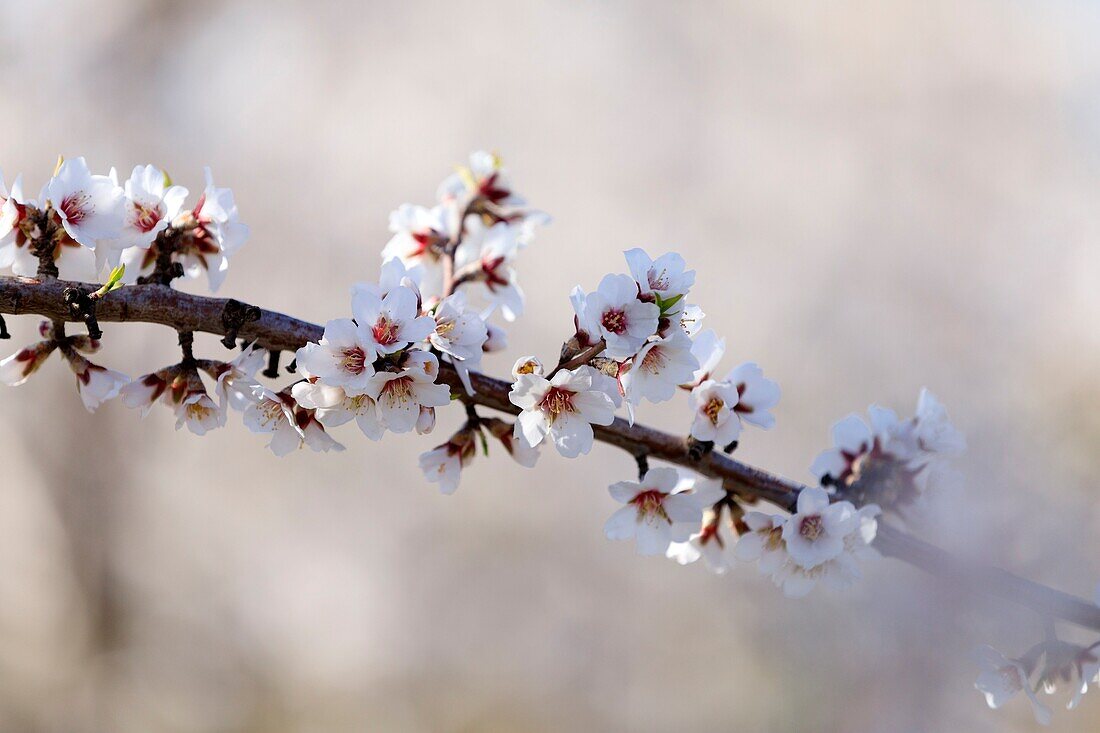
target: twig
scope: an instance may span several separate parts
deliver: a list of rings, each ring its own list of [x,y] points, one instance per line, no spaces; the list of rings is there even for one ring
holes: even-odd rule
[[[1055,618],[1100,632],[1100,606],[996,568],[965,563],[942,550],[880,521],[875,545],[882,553],[959,584],[963,588],[993,595]],[[641,453],[722,480],[725,489],[746,503],[762,500],[790,510],[804,485],[748,465],[713,451],[696,461],[690,456],[688,439],[617,418],[609,426],[593,426],[596,440],[621,448],[634,457]],[[227,300],[182,293],[156,284],[124,287],[98,303],[98,320],[105,322],[141,322],[161,324],[182,331],[197,331],[224,336],[222,316]],[[0,314],[33,313],[59,321],[74,321],[74,316],[64,301],[64,290],[75,285],[94,288],[90,285],[60,281],[0,276]],[[239,333],[264,349],[293,351],[309,342],[321,339],[323,327],[261,308],[259,320],[243,324]],[[520,412],[509,400],[510,383],[477,373],[470,373],[475,393],[469,400],[477,405],[512,414]],[[439,377],[458,393],[462,386],[453,368],[444,363]]]

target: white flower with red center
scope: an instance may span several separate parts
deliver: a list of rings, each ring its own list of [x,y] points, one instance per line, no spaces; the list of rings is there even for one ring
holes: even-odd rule
[[[1049,725],[1052,717],[1052,711],[1040,702],[1030,684],[1028,672],[1020,660],[1006,658],[1003,654],[988,646],[981,646],[977,651],[976,656],[982,670],[975,683],[975,687],[983,694],[990,708],[997,709],[1022,691],[1030,701],[1036,721],[1042,725]]]
[[[871,545],[877,531],[877,516],[880,512],[879,506],[873,504],[862,507],[856,512],[856,522],[851,530],[843,539],[843,549],[840,554],[816,566],[806,567],[790,559],[772,573],[772,580],[788,597],[799,598],[808,594],[819,581],[831,590],[843,590],[853,584],[862,576],[858,560],[878,555]]]
[[[699,530],[704,511],[726,495],[720,484],[712,482],[697,482],[689,489],[677,489],[681,479],[678,472],[671,468],[653,468],[646,473],[641,482],[622,481],[611,485],[609,490],[612,497],[624,505],[611,516],[605,525],[605,535],[612,540],[635,539],[638,553],[642,555],[665,554],[671,542],[684,542]]]
[[[536,446],[549,436],[561,455],[570,458],[589,453],[593,440],[592,424],[609,425],[614,421],[614,404],[608,395],[592,388],[597,371],[588,366],[581,366],[574,370],[560,370],[549,380],[538,374],[521,374],[513,384],[509,396],[510,401],[522,410],[515,425],[516,437],[522,436],[531,446]]]
[[[681,385],[689,389],[710,378],[724,355],[726,346],[725,339],[720,337],[713,330],[709,329],[699,333],[693,340],[691,350],[699,365],[690,380]]]
[[[605,355],[614,359],[625,359],[634,356],[644,344],[647,338],[656,334],[660,312],[656,304],[638,300],[638,284],[628,275],[607,275],[601,281],[596,291],[586,295],[584,302],[583,324],[584,330],[598,339],[605,339]]]
[[[108,176],[92,175],[83,157],[64,161],[43,190],[41,198],[52,207],[65,231],[72,240],[91,250],[95,250],[99,240],[113,240],[118,238],[122,231],[124,222],[123,207],[123,190]]]
[[[471,461],[476,453],[475,435],[469,430],[459,430],[448,442],[420,455],[419,464],[421,470],[429,482],[439,484],[440,492],[447,495],[453,494],[458,488],[461,475],[461,469]]]
[[[844,538],[859,526],[859,518],[851,502],[830,503],[828,492],[818,487],[807,487],[800,492],[797,501],[797,511],[787,521],[783,529],[783,536],[790,561],[806,569],[811,569],[839,556],[845,549]]]
[[[780,389],[777,383],[764,377],[762,369],[754,363],[745,363],[734,369],[727,377],[726,381],[734,385],[738,393],[738,400],[733,409],[740,420],[764,429],[769,429],[775,425],[775,417],[768,411],[779,403]]]
[[[460,277],[467,279],[474,292],[487,301],[490,306],[489,314],[498,307],[506,321],[513,321],[522,314],[524,306],[524,295],[518,284],[513,263],[520,247],[515,226],[500,222],[487,229],[475,224],[456,253],[455,268]]]
[[[296,352],[296,362],[308,375],[315,376],[329,386],[340,387],[347,393],[352,395],[365,393],[369,381],[375,372],[374,363],[378,356],[376,337],[371,326],[361,321],[357,323],[351,319],[334,319],[327,323],[322,337],[319,342],[307,344]]]
[[[425,340],[435,329],[435,320],[430,316],[421,316],[419,300],[416,293],[408,287],[398,286],[389,291],[383,298],[364,290],[359,291],[353,299],[353,316],[368,344],[378,355],[392,354],[414,343]]]
[[[731,383],[707,379],[692,390],[691,399],[694,412],[694,418],[691,428],[691,436],[700,441],[714,442],[718,446],[726,446],[739,438],[741,424],[734,411],[739,398],[736,386]]]
[[[440,407],[450,403],[450,391],[448,385],[435,383],[438,376],[439,365],[436,357],[428,352],[414,350],[407,353],[399,371],[378,372],[370,379],[367,393],[376,403],[380,417],[387,428],[396,433],[408,432],[416,427],[422,407]]]
[[[123,402],[128,408],[142,410],[142,419],[147,415],[157,400],[164,396],[167,403],[174,407],[175,405],[166,393],[177,368],[169,368],[153,373],[144,375],[128,383],[120,389],[120,396]]]
[[[394,289],[402,286],[412,290],[420,300],[420,286],[424,271],[421,266],[412,266],[408,267],[398,258],[385,259],[380,269],[379,283],[357,283],[351,288],[352,300],[352,309],[355,310],[357,301],[364,297],[382,299]]]
[[[15,262],[17,250],[25,244],[25,237],[19,229],[19,224],[26,215],[26,205],[21,202],[22,196],[22,190],[21,177],[17,177],[13,185],[13,189],[10,193],[6,187],[2,171],[0,171],[0,269],[12,267]]]
[[[716,511],[713,505],[704,511],[702,525],[685,542],[671,542],[665,556],[682,565],[691,564],[703,558],[709,569],[717,574],[723,574],[732,566],[734,545],[732,541],[732,527],[728,521],[723,521],[721,507]],[[725,495],[721,480],[685,475],[678,482],[676,492],[686,491],[698,487],[706,487],[713,492],[712,486],[721,491],[720,497]]]
[[[393,235],[382,251],[383,260],[398,258],[408,267],[420,266],[423,272],[422,291],[429,296],[441,294],[443,273],[442,252],[449,240],[447,210],[440,205],[431,209],[410,204],[403,204],[389,215],[389,228]]]
[[[852,414],[837,422],[833,428],[833,437],[834,447],[819,454],[811,466],[811,472],[820,479],[828,477],[837,482],[842,482],[850,476],[860,458],[869,453],[874,446],[874,437],[871,430],[859,416]]]
[[[635,248],[624,252],[631,274],[637,283],[643,296],[654,296],[663,311],[669,313],[678,312],[677,306],[695,283],[695,271],[686,269],[686,262],[678,253],[667,253],[653,260],[641,249]]]
[[[35,343],[7,357],[0,361],[0,382],[10,386],[18,386],[26,382],[33,373],[37,371],[58,346],[54,340],[50,339]]]
[[[173,408],[177,419],[176,426],[177,431],[185,425],[192,433],[200,436],[211,430],[224,426],[226,421],[226,410],[211,398],[197,370],[192,366],[181,365],[169,370],[170,379],[163,400]],[[128,400],[124,398],[124,402],[129,406],[137,399]]]
[[[134,167],[129,179],[123,185],[124,198],[123,211],[124,217],[122,230],[119,237],[112,242],[105,242],[109,247],[117,251],[132,247],[147,249],[158,235],[168,227],[182,212],[188,190],[182,186],[172,185],[166,173],[153,165]]]
[[[459,201],[475,196],[496,207],[512,207],[525,205],[525,201],[514,192],[502,168],[499,156],[486,151],[476,151],[470,155],[469,166],[460,169],[442,182],[437,193],[439,200],[445,202]]]
[[[196,206],[181,223],[188,231],[188,235],[182,240],[178,250],[179,258],[188,277],[199,278],[205,270],[211,291],[218,290],[228,271],[229,259],[247,240],[250,234],[250,228],[240,221],[232,190],[215,186],[210,168],[205,168],[206,186]]]
[[[672,399],[679,384],[689,381],[699,366],[691,351],[692,343],[683,332],[673,331],[668,337],[656,339],[643,345],[624,371],[620,370],[619,377],[627,404],[635,407],[644,399],[657,403]]]
[[[749,531],[741,534],[737,542],[734,553],[736,558],[743,561],[758,561],[760,574],[772,575],[788,563],[788,556],[783,534],[786,518],[779,515],[771,515],[756,511],[745,513],[743,520]]]
[[[253,391],[258,384],[255,378],[256,372],[263,366],[265,351],[250,345],[245,348],[230,362],[216,365],[212,375],[216,382],[215,391],[224,410],[227,405],[238,411],[244,411],[252,402]]]
[[[127,375],[106,368],[89,361],[72,348],[63,348],[62,353],[77,378],[77,389],[85,408],[92,413],[100,404],[119,395],[121,388],[131,381]]]
[[[483,352],[483,346],[489,335],[485,322],[477,312],[467,307],[465,295],[458,291],[439,302],[433,312],[435,327],[428,337],[429,343],[441,352],[458,361],[463,361],[473,365],[480,363]]]
[[[284,392],[277,393],[258,385],[253,392],[254,402],[246,408],[243,418],[244,425],[252,432],[272,435],[267,447],[277,456],[284,456],[300,448],[304,438],[302,430],[298,426],[295,412],[296,406],[292,396]]]
[[[366,394],[348,396],[342,388],[328,386],[319,382],[304,381],[292,386],[292,396],[301,407],[316,410],[317,420],[327,428],[336,427],[354,420],[363,434],[372,441],[381,439],[385,431],[385,427],[380,418],[374,399]]]
[[[483,424],[490,433],[499,440],[505,449],[516,463],[527,468],[534,468],[539,456],[539,448],[531,445],[522,437],[516,435],[514,424],[495,418],[483,419]]]

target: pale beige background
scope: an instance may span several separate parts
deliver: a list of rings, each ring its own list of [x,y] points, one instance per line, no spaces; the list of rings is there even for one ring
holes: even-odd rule
[[[1091,2],[1011,1],[773,3],[589,2],[486,3],[222,2],[3,0],[0,4],[0,166],[40,186],[58,154],[85,155],[96,169],[155,161],[196,189],[205,163],[234,191],[254,238],[233,262],[225,293],[317,321],[346,314],[348,285],[376,275],[389,210],[404,201],[429,202],[440,179],[477,146],[502,151],[523,193],[557,218],[521,262],[531,315],[512,331],[510,352],[487,362],[499,374],[522,352],[552,358],[571,321],[567,290],[622,268],[621,249],[675,247],[701,272],[694,296],[731,344],[726,366],[754,358],[784,386],[776,430],[746,438],[742,457],[803,480],[834,419],[876,401],[909,411],[922,384],[939,392],[972,443],[959,488],[947,492],[923,533],[969,556],[983,557],[1085,596],[1100,578],[1097,544],[1100,413],[1100,206],[1100,8]],[[544,455],[538,471],[524,471],[501,457],[471,466],[457,495],[443,498],[420,478],[414,457],[442,437],[398,436],[374,445],[346,431],[347,453],[273,458],[239,423],[202,439],[172,431],[171,415],[159,408],[144,422],[117,403],[90,417],[79,407],[68,371],[56,359],[27,385],[0,395],[0,730],[68,733],[176,731],[1023,731],[1035,727],[1022,700],[992,714],[971,687],[976,671],[966,651],[985,641],[1019,653],[1040,633],[1032,614],[996,604],[976,606],[896,561],[877,562],[855,591],[787,602],[749,566],[723,579],[605,542],[600,527],[614,507],[604,487],[632,473],[630,458],[599,446],[586,461]],[[105,362],[139,374],[174,359],[174,335],[159,328],[107,328]],[[1054,731],[1096,731],[1100,694],[1075,713],[1058,712]],[[642,418],[686,430],[686,408],[679,402]],[[20,342],[31,338],[30,318],[10,324]],[[203,337],[198,350],[217,357],[223,348]]]

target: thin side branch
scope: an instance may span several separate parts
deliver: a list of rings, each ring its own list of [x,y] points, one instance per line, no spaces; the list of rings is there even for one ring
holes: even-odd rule
[[[1031,608],[1040,614],[1100,631],[1100,607],[1073,596],[1033,582],[1003,570],[961,562],[943,550],[881,522],[875,544],[880,551],[971,590],[982,592]],[[803,486],[713,451],[698,459],[691,457],[689,439],[616,418],[610,426],[594,426],[596,440],[621,448],[632,456],[647,455],[722,480],[727,490],[746,502],[763,500],[790,510]],[[122,288],[97,302],[96,316],[100,322],[140,322],[160,324],[182,332],[204,332],[224,337],[227,329],[225,315],[230,300],[181,293],[163,285],[148,284]],[[0,315],[34,314],[60,322],[78,320],[64,298],[65,289],[77,286],[93,291],[99,286],[48,279],[5,277],[0,277]],[[260,317],[240,324],[237,336],[272,351],[293,351],[322,337],[323,327],[272,311],[257,309]],[[465,402],[512,414],[520,412],[509,400],[510,383],[480,374],[470,374],[476,394],[467,398],[454,371],[444,363],[441,376]]]

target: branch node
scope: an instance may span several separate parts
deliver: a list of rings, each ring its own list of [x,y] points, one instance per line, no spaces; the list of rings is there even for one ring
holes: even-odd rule
[[[102,339],[102,332],[98,324],[96,313],[96,300],[90,296],[82,287],[71,286],[62,291],[64,300],[74,318],[81,321],[86,325],[89,337],[94,340]]]
[[[714,441],[701,441],[694,438],[690,438],[688,446],[688,455],[691,460],[696,461],[701,461],[707,455],[712,452],[715,446]]]
[[[234,299],[228,299],[225,304],[221,317],[221,321],[226,333],[220,341],[225,347],[231,349],[235,347],[239,330],[247,323],[258,321],[262,314],[258,307],[246,304]]]

